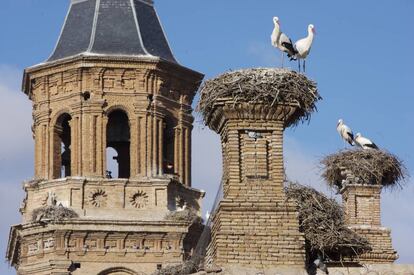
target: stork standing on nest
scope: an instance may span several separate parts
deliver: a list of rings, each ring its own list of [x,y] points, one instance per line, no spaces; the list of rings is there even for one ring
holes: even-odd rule
[[[355,145],[354,140],[354,136],[352,130],[346,125],[344,123],[342,119],[339,119],[339,120],[337,124],[337,130],[342,139],[348,143],[352,146],[354,146]]]
[[[366,150],[367,149],[379,149],[378,146],[369,139],[362,136],[361,133],[357,133],[355,137],[355,144],[362,148]]]
[[[271,41],[273,46],[281,51],[281,60],[282,66],[283,68],[284,58],[284,53],[287,53],[288,57],[295,61],[296,57],[295,56],[298,52],[294,49],[293,44],[290,38],[284,33],[280,30],[280,24],[278,16],[273,18],[274,25],[274,29],[271,36]]]
[[[303,70],[305,73],[306,69],[306,59],[310,52],[312,45],[315,33],[315,28],[313,24],[309,24],[311,25],[308,25],[308,36],[302,39],[298,40],[295,44],[295,49],[297,53],[296,53],[295,57],[298,61],[299,67],[299,73],[301,70],[300,60],[303,59]],[[290,59],[293,60],[295,59]]]

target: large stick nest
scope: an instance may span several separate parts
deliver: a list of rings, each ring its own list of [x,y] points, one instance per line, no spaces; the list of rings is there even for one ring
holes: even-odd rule
[[[298,206],[299,215],[300,229],[304,234],[307,242],[308,253],[313,255],[320,253],[328,256],[332,259],[336,259],[346,257],[352,257],[363,253],[372,249],[367,240],[350,229],[345,225],[343,208],[333,199],[329,199],[323,194],[312,188],[293,183],[286,184],[285,190],[288,198],[295,200]]]
[[[179,221],[186,222],[190,224],[199,223],[200,225],[203,221],[201,217],[198,214],[196,210],[190,207],[180,211],[176,211],[170,212],[166,215],[165,219],[167,220],[174,221]]]
[[[193,261],[189,260],[190,261],[185,261],[184,263],[175,265],[168,265],[165,267],[152,273],[152,275],[185,275],[192,274],[197,272],[198,267]]]
[[[380,150],[367,150],[359,149],[357,150],[345,150],[325,157],[321,162],[324,167],[324,171],[322,176],[330,186],[337,187],[339,190],[343,188],[344,181],[349,180],[351,176],[355,184],[361,184],[378,185],[386,187],[396,186],[408,176],[407,170],[401,160],[393,154]]]
[[[32,221],[37,221],[54,223],[57,222],[78,217],[77,213],[73,210],[72,209],[61,206],[47,206],[35,209],[32,213]]]
[[[289,122],[288,126],[297,124],[301,122],[309,121],[313,112],[317,111],[316,102],[322,99],[318,92],[316,83],[305,76],[296,72],[285,69],[271,68],[257,68],[253,69],[247,69],[229,72],[212,79],[208,80],[201,86],[200,99],[196,110],[202,114],[206,126],[214,110],[214,106],[218,99],[222,99],[231,98],[234,104],[241,103],[255,103],[264,104],[272,106],[281,105],[293,105],[297,107],[297,113],[294,120]]]

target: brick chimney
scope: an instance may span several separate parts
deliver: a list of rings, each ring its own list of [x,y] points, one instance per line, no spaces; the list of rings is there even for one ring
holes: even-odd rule
[[[391,234],[391,230],[381,226],[381,185],[365,183],[358,178],[352,175],[351,171],[343,170],[346,178],[343,182],[343,187],[341,192],[345,213],[345,220],[348,226],[356,232],[368,239],[372,247],[372,251],[364,254],[360,256],[359,261],[366,264],[377,263],[393,263],[398,257],[397,252],[392,248]]]

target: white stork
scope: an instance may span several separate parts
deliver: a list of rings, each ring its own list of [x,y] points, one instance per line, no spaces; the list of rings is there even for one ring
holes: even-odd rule
[[[346,125],[344,123],[342,119],[339,119],[338,123],[337,124],[337,130],[342,139],[347,142],[352,146],[354,146],[354,136],[352,130]]]
[[[292,59],[296,59],[295,56],[297,52],[296,51],[293,46],[293,43],[289,37],[284,33],[280,30],[280,24],[278,16],[273,18],[274,25],[274,29],[271,36],[271,42],[274,47],[277,48],[281,51],[282,66],[283,68],[284,58],[284,53],[287,53],[288,57]]]
[[[297,52],[295,56],[298,61],[299,65],[299,73],[300,71],[300,60],[303,59],[303,70],[305,73],[305,63],[306,59],[310,52],[312,45],[314,37],[315,31],[314,25],[310,24],[309,26],[308,24],[308,36],[302,39],[298,40],[295,44],[295,48]]]
[[[362,133],[357,133],[355,137],[355,144],[364,149],[379,149],[377,145],[367,138],[364,137],[360,134]]]

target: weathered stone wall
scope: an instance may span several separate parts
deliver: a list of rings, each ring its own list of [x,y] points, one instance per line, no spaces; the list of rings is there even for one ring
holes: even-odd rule
[[[32,221],[32,214],[34,210],[46,206],[49,196],[54,196],[57,205],[68,207],[75,211],[79,216],[84,218],[105,219],[142,220],[150,221],[155,220],[162,220],[169,211],[175,211],[185,204],[201,214],[201,199],[205,194],[194,189],[190,188],[168,178],[161,179],[144,179],[140,180],[116,179],[81,178],[66,178],[57,180],[41,182],[33,181],[25,184],[26,197],[20,209],[23,216],[23,222],[28,223]]]
[[[66,272],[65,274],[95,274],[109,267],[128,267],[136,271],[143,271],[150,273],[156,270],[156,264],[179,263],[183,260],[182,241],[187,231],[186,223],[168,222],[128,222],[107,221],[107,222],[92,221],[84,222],[79,220],[75,221],[51,225],[47,227],[34,225],[22,227],[19,233],[22,241],[19,259],[20,267],[19,274],[50,274],[57,271],[52,262],[66,262],[66,266],[62,267]],[[80,264],[79,268],[74,268],[73,264]],[[137,232],[136,228],[141,228],[141,232]],[[114,226],[116,231],[109,230]],[[68,273],[72,269],[73,273]]]
[[[153,59],[126,58],[80,57],[72,60],[36,66],[25,71],[25,89],[33,103],[33,131],[35,142],[35,179],[23,185],[27,195],[20,209],[23,216],[22,224],[13,226],[8,245],[7,258],[20,274],[98,274],[106,269],[121,274],[149,274],[155,271],[158,265],[182,262],[185,254],[191,254],[182,248],[191,222],[166,220],[167,214],[185,207],[192,208],[200,213],[201,201],[204,193],[191,187],[191,134],[193,121],[191,103],[203,75],[180,66]],[[129,149],[127,163],[130,176],[118,179],[107,177],[107,169],[106,150],[108,143],[107,127],[111,113],[118,110],[126,114],[127,120]],[[69,208],[77,213],[78,218],[62,221],[50,220],[44,217],[32,218],[33,211],[49,204],[52,197],[55,205]],[[61,175],[64,156],[61,143],[65,143],[65,149],[70,149],[69,175]],[[195,245],[187,242],[186,247],[190,249]]]
[[[37,179],[53,179],[60,168],[60,156],[56,151],[60,151],[60,142],[54,130],[58,120],[64,113],[71,116],[70,124],[72,140],[71,149],[71,170],[73,176],[105,177],[106,165],[106,126],[108,122],[108,114],[115,110],[122,110],[127,114],[131,130],[130,162],[131,176],[137,178],[159,176],[164,174],[163,139],[167,121],[173,124],[174,146],[173,172],[179,176],[181,182],[191,185],[190,165],[191,161],[191,134],[193,121],[191,104],[201,76],[189,70],[173,68],[154,62],[111,61],[95,59],[87,63],[80,61],[60,66],[50,66],[46,68],[27,70],[31,85],[30,96],[33,102],[33,131],[35,139],[35,174]]]

